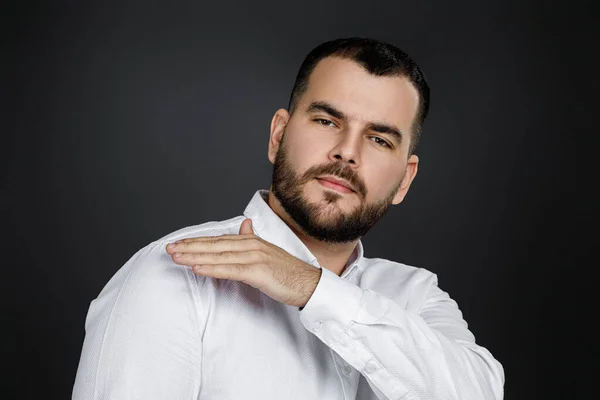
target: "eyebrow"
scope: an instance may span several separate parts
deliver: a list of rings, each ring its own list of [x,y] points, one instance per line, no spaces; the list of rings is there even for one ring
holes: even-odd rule
[[[399,129],[390,124],[379,122],[371,122],[373,121],[367,123],[367,129],[380,133],[386,134],[392,137],[398,144],[402,143],[403,135]],[[307,108],[307,113],[322,111],[338,119],[346,121],[348,120],[347,116],[341,111],[335,108],[334,106],[327,102],[320,101],[318,102],[312,102]]]

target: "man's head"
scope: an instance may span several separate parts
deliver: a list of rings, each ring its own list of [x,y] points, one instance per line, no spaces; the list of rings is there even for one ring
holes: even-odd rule
[[[385,213],[391,204],[400,204],[417,172],[418,158],[414,153],[421,129],[428,112],[429,90],[424,78],[418,67],[405,53],[393,46],[370,39],[351,38],[331,41],[320,45],[310,52],[301,66],[291,96],[288,110],[279,109],[272,120],[269,147],[269,160],[274,163],[272,192],[283,208],[308,235],[330,243],[350,242],[363,236]],[[327,182],[331,178],[345,181],[352,190],[346,190]]]
[[[410,132],[411,140],[409,150],[409,155],[414,153],[418,143],[424,122],[429,111],[430,91],[424,75],[416,63],[402,50],[390,44],[368,38],[342,38],[323,43],[313,49],[305,58],[299,70],[293,87],[288,106],[289,113],[293,114],[297,107],[299,100],[308,88],[310,77],[315,68],[320,61],[328,57],[338,57],[352,61],[363,67],[370,75],[385,77],[405,77],[415,88],[419,95],[419,105]]]

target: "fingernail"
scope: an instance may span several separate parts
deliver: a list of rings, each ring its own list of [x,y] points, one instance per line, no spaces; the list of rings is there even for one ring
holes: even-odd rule
[[[177,244],[171,243],[167,245],[167,248],[170,249],[174,248],[176,245]]]

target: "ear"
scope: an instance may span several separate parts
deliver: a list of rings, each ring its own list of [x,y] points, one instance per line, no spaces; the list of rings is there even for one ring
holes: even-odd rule
[[[270,130],[270,138],[268,148],[268,157],[270,162],[274,164],[276,155],[280,145],[283,135],[286,126],[290,118],[288,111],[284,109],[278,109],[274,115],[272,119]]]
[[[418,169],[418,164],[419,160],[417,156],[413,154],[409,157],[406,168],[404,176],[395,196],[391,204],[396,205],[402,202],[408,191],[411,184],[417,173]]]

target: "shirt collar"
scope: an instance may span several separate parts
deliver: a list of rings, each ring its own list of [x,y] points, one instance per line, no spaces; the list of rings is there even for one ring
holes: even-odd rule
[[[304,244],[289,227],[270,207],[267,202],[267,198],[268,190],[260,189],[256,191],[243,213],[244,216],[251,219],[254,230],[257,235],[263,239],[282,248],[295,257],[316,266],[321,267],[316,258]],[[345,273],[349,271],[362,260],[364,253],[363,243],[359,239],[358,244],[355,248],[344,269]]]

